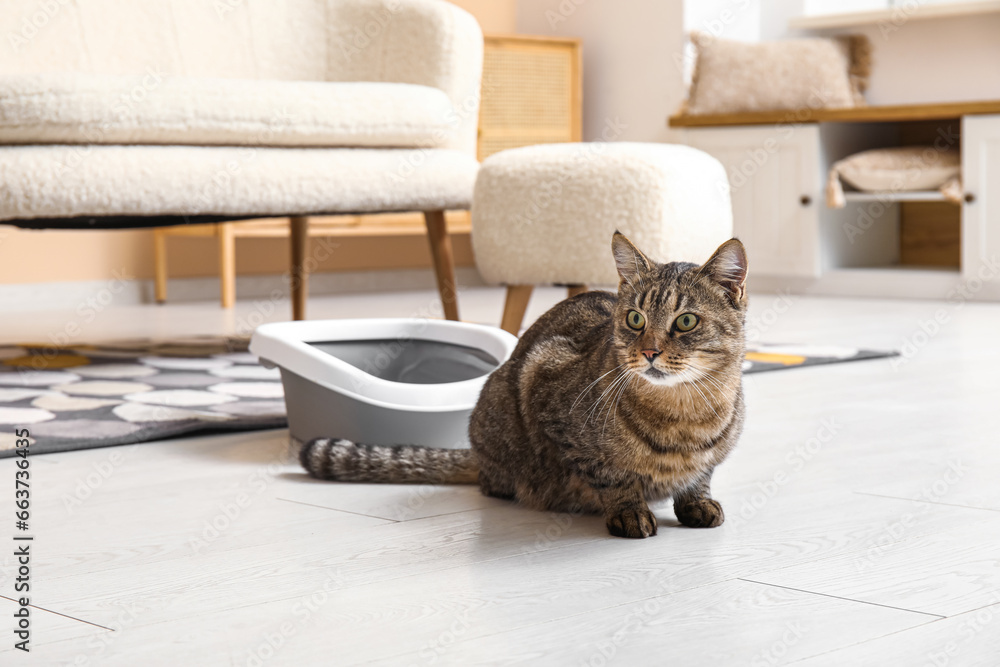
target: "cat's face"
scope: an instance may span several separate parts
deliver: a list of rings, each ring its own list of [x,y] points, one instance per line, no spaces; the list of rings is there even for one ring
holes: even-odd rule
[[[698,381],[710,385],[741,369],[744,349],[744,324],[747,301],[744,288],[747,264],[745,251],[741,243],[734,239],[723,244],[703,266],[681,262],[658,264],[648,259],[621,234],[616,234],[613,241],[613,250],[621,279],[614,319],[614,336],[620,363],[650,384],[669,386]]]

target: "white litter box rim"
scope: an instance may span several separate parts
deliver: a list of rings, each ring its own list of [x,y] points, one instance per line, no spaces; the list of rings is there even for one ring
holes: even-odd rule
[[[471,323],[413,318],[372,318],[366,319],[314,320],[263,324],[254,331],[249,350],[264,361],[285,369],[326,388],[374,406],[423,412],[446,412],[472,409],[489,374],[463,381],[435,384],[416,384],[395,382],[378,378],[311,345],[315,343],[343,340],[426,340],[462,345],[482,350],[503,364],[517,345],[517,337],[497,328]]]

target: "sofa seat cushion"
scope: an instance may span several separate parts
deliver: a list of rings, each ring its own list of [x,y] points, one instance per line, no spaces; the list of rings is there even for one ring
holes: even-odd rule
[[[29,146],[0,146],[0,221],[91,216],[188,216],[211,215],[257,217],[303,214],[350,213],[468,209],[479,164],[468,152],[446,149],[295,148],[208,146],[33,145]]]
[[[77,74],[0,75],[0,144],[153,144],[354,147],[436,147],[450,140],[457,117],[446,93],[430,86],[395,83],[285,81],[182,77],[169,77],[150,70],[143,76]]]

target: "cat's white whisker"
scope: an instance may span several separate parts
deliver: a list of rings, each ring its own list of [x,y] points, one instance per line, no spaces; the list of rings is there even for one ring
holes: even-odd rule
[[[609,395],[609,394],[629,371],[629,369],[625,369],[617,376],[615,378],[598,398],[588,412],[585,424],[589,422],[591,416],[594,411],[602,402],[605,397]],[[598,418],[602,410],[598,410],[597,413]]]
[[[623,363],[607,372],[603,374],[595,380],[583,390],[571,406],[570,411],[571,412],[587,392],[603,378],[626,365],[629,362],[623,362]]]
[[[628,380],[628,375],[623,375],[614,390],[609,396],[601,410],[598,413],[598,419],[606,407],[607,411],[604,422],[606,427],[607,418],[610,416],[614,406],[615,397],[622,386],[626,384]],[[604,431],[602,430],[602,436]]]
[[[724,392],[726,391],[725,387],[714,382],[709,381],[708,378],[701,378],[692,384],[697,384],[703,380],[708,381],[709,387],[705,388],[711,390],[713,389],[718,392]]]
[[[711,402],[709,398],[704,394],[696,382],[691,382],[693,383],[689,383],[701,396],[704,400],[706,404],[712,411],[715,415],[717,419],[721,419],[718,414]]]
[[[617,409],[619,404],[625,393],[629,388],[633,378],[633,374],[630,374],[624,383],[618,393],[612,408],[611,412],[614,416],[613,425],[617,427]],[[606,429],[607,422],[607,418],[606,416],[604,426],[602,429],[602,438]]]
[[[694,403],[693,398],[688,383],[684,383],[679,385],[685,389],[686,397],[689,403]]]
[[[632,372],[626,372],[628,373],[623,373],[618,384],[616,391],[622,387],[627,385],[631,378],[633,374]],[[608,404],[613,403],[615,394],[613,391],[608,400]]]
[[[719,378],[714,376],[711,369],[706,368],[696,367],[695,370],[698,371],[699,375],[694,381],[696,383],[701,381],[705,381],[720,391],[724,392],[727,391],[727,387],[721,382]]]
[[[723,392],[728,392],[732,390],[731,384],[733,379],[731,376],[722,376],[718,370],[705,367],[698,367],[697,369],[701,374],[701,378],[711,383]]]

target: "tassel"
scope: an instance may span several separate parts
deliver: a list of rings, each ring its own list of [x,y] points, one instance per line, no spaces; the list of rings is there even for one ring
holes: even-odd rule
[[[961,205],[963,201],[963,188],[961,179],[957,175],[941,186],[939,190],[946,200],[957,205]]]
[[[830,168],[826,189],[826,198],[828,207],[837,209],[846,207],[846,201],[842,185],[839,178],[838,166],[835,164]]]
[[[849,75],[854,83],[858,92],[863,93],[867,90],[872,67],[872,46],[868,37],[863,34],[847,36],[850,61]]]

